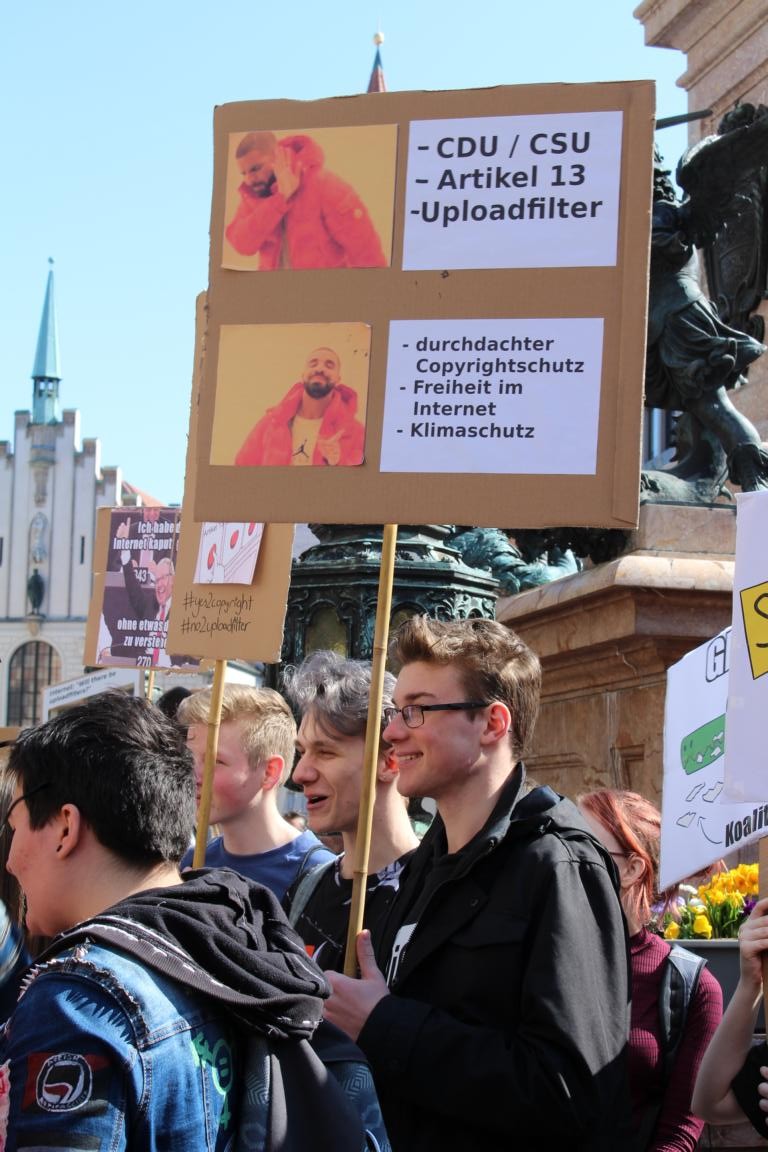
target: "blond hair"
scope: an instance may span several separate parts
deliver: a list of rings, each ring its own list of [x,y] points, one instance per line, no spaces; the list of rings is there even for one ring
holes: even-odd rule
[[[287,776],[293,766],[297,728],[292,712],[282,696],[271,688],[253,688],[241,685],[225,685],[222,698],[221,723],[236,722],[240,728],[242,748],[252,769],[257,768],[273,755],[282,756],[285,765],[283,777]],[[180,703],[176,721],[184,726],[208,723],[212,692],[210,688],[193,693]]]

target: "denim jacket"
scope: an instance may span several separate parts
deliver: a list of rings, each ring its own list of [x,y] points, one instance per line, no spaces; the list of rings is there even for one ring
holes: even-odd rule
[[[236,1128],[237,1052],[226,1016],[216,1002],[195,994],[117,950],[85,942],[32,970],[14,1013],[0,1035],[0,1061],[7,1075],[12,1123],[7,1125],[8,1108],[0,1101],[0,1148],[6,1152],[45,1147],[117,1152],[124,1149],[158,1152],[169,1149],[168,1134],[172,1133],[172,1147],[191,1152],[224,1152],[232,1147]]]

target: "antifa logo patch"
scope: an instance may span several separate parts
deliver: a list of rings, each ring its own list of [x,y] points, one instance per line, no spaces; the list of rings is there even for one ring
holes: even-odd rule
[[[22,1108],[34,1106],[48,1113],[60,1113],[82,1109],[91,1101],[94,1091],[94,1074],[106,1066],[108,1062],[101,1056],[62,1052],[55,1054],[39,1053],[30,1058],[27,1080]]]
[[[38,1106],[47,1111],[58,1112],[74,1110],[79,1108],[91,1098],[93,1087],[93,1076],[91,1068],[86,1058],[78,1054],[62,1053],[51,1057],[44,1063],[37,1077],[36,1098]]]

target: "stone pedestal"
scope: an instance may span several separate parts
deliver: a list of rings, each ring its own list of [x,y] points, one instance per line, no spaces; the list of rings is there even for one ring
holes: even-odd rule
[[[733,506],[686,507],[654,504],[641,507],[640,523],[626,552],[619,559],[498,602],[497,618],[521,635],[541,657],[544,673],[541,711],[527,763],[531,776],[569,796],[600,787],[632,788],[660,804],[666,674],[669,666],[730,623],[736,510]]]

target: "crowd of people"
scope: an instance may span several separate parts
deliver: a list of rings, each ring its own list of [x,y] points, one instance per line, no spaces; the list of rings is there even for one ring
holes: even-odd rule
[[[326,1149],[330,1152],[417,1152],[567,1148],[573,1152],[693,1152],[706,1120],[725,1125],[747,1118],[768,1137],[768,1051],[752,1044],[768,935],[768,899],[760,900],[741,930],[742,978],[723,1018],[720,987],[706,969],[648,927],[658,888],[659,812],[633,792],[603,789],[571,800],[527,779],[523,758],[539,711],[540,665],[534,653],[510,630],[488,619],[444,622],[416,616],[397,629],[384,684],[363,929],[357,938],[357,976],[343,972],[358,837],[371,667],[324,651],[285,671],[281,693],[265,688],[224,687],[205,867],[193,869],[191,845],[203,775],[211,692],[176,693],[160,705],[116,691],[96,696],[17,736],[1,778],[2,849],[0,959],[0,1152],[47,1147],[142,1150]],[[408,801],[428,796],[437,813],[420,841],[408,816]],[[278,804],[279,786],[289,779],[306,801],[288,820]],[[342,839],[338,856],[323,843],[333,833]]]

